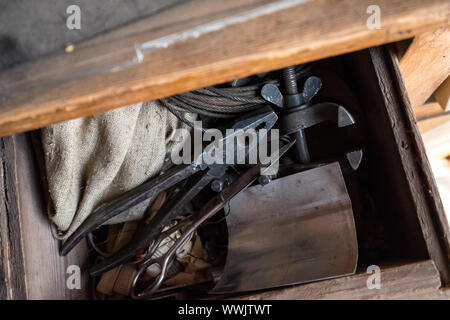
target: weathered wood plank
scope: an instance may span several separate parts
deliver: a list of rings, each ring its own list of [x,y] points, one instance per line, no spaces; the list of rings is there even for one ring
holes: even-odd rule
[[[16,157],[15,152],[10,152],[13,148],[13,141],[11,137],[0,138],[0,162],[1,166],[0,171],[0,249],[0,299],[24,299],[27,297],[26,292],[26,283],[24,279],[24,262],[25,258],[21,241],[22,232],[20,227],[19,210],[19,206],[17,196],[17,173],[15,165]]]
[[[4,146],[1,153],[4,167],[14,179],[6,178],[6,197],[0,195],[0,209],[5,207],[3,203],[7,203],[6,218],[8,225],[8,230],[1,229],[2,243],[2,253],[7,252],[9,256],[5,259],[9,264],[9,272],[13,279],[6,283],[6,290],[10,292],[6,298],[15,299],[80,299],[89,297],[87,265],[88,258],[87,247],[85,243],[78,247],[66,257],[60,257],[58,253],[58,241],[53,238],[49,221],[46,215],[46,207],[43,200],[42,186],[39,180],[39,174],[35,165],[33,150],[26,133],[3,138]],[[67,270],[68,265],[78,265],[81,270],[81,290],[69,289],[66,284],[68,275]],[[10,238],[11,247],[7,247],[3,240],[5,236]]]
[[[369,278],[372,273],[368,274],[363,271],[356,275],[290,287],[288,288],[241,296],[239,299],[248,300],[263,300],[267,299],[282,300],[343,300],[350,299],[354,300],[397,299],[450,299],[450,290],[439,290],[440,286],[439,275],[432,261],[428,260],[422,262],[412,263],[393,267],[381,268],[380,281],[380,289],[369,289],[367,285]]]
[[[444,124],[448,122],[450,122],[450,113],[445,112],[441,112],[428,117],[418,121],[417,125],[418,125],[419,130],[422,135],[427,132]]]
[[[446,78],[450,75],[450,28],[444,28],[423,33],[416,36],[405,54],[400,61],[400,67],[407,91],[413,108],[423,105],[426,101]]]
[[[450,75],[439,87],[434,93],[433,96],[434,96],[436,100],[444,110],[450,110]],[[450,57],[448,57],[448,64],[450,64]]]
[[[37,128],[52,123],[89,115],[141,101],[150,100],[256,73],[336,55],[407,38],[428,29],[447,25],[450,18],[450,3],[445,0],[430,0],[425,2],[420,0],[381,0],[377,2],[381,10],[381,29],[370,30],[365,23],[369,16],[366,12],[371,1],[350,0],[340,1],[329,0],[261,1],[253,0],[244,4],[237,0],[225,1],[194,0],[183,6],[164,11],[158,16],[138,22],[134,27],[128,27],[82,45],[76,46],[74,51],[12,69],[0,76],[0,136]],[[194,16],[188,9],[190,5],[197,10]]]
[[[126,1],[116,0],[60,0],[56,1],[50,0],[29,1],[23,0],[9,1],[1,0],[0,23],[1,36],[6,35],[11,38],[17,40],[18,44],[23,50],[23,58],[27,60],[34,60],[62,49],[69,43],[73,43],[88,39],[112,29],[134,21],[139,18],[146,17],[186,0],[130,0]],[[69,15],[65,12],[70,5],[78,5],[81,13],[81,25],[79,30],[66,28],[66,22]]]
[[[370,49],[374,65],[378,65],[376,70],[382,92],[381,96],[384,102],[395,137],[401,158],[401,163],[409,184],[409,188],[429,254],[436,265],[444,285],[448,286],[450,282],[450,233],[449,226],[431,169],[415,120],[405,87],[401,79],[401,73],[396,55],[390,49],[384,57],[381,47]]]
[[[439,114],[443,112],[444,110],[439,103],[435,102],[429,102],[417,107],[413,108],[414,115],[417,119],[418,120]]]

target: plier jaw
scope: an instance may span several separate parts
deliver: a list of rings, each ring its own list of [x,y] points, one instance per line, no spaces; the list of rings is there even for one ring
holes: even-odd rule
[[[270,107],[266,106],[239,119],[234,123],[230,130],[226,130],[222,139],[210,143],[198,157],[190,164],[184,164],[173,167],[162,174],[139,186],[124,193],[115,199],[96,208],[80,226],[62,245],[60,249],[60,255],[64,256],[69,252],[84,238],[112,218],[143,201],[156,197],[159,193],[172,187],[178,183],[187,179],[197,173],[207,170],[207,172],[193,189],[196,194],[189,193],[191,199],[184,197],[185,201],[189,201],[208,184],[213,178],[217,178],[224,175],[229,165],[227,162],[227,147],[231,144],[236,144],[240,135],[250,130],[255,130],[259,139],[259,133],[266,134],[274,125],[278,118],[276,114]],[[207,163],[205,159],[221,151],[222,155],[220,163]],[[252,144],[245,147],[245,154],[248,154],[256,145]],[[237,148],[232,148],[234,153]]]

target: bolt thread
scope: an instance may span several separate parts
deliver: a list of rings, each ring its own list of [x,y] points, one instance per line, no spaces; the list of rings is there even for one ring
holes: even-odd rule
[[[297,80],[295,70],[296,69],[292,66],[283,69],[282,74],[283,72],[283,77],[285,90],[287,95],[291,95],[298,94]]]

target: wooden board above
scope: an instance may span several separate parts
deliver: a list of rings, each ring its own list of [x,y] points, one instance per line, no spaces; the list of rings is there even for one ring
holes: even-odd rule
[[[325,0],[294,0],[288,1],[252,0],[244,2],[235,0],[225,1],[191,0],[148,18],[75,46],[73,51],[61,53],[43,60],[19,66],[0,75],[0,136],[39,128],[49,124],[102,112],[142,101],[151,100],[248,75],[333,56],[411,37],[420,32],[447,25],[450,20],[450,2],[446,0],[381,0],[376,3],[381,8],[381,29],[368,29],[366,22],[370,15],[366,12],[372,1],[348,0],[343,1]]]

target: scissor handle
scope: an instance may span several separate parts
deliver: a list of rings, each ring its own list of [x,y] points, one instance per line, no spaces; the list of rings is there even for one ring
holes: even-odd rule
[[[165,231],[161,232],[159,236],[152,242],[146,254],[142,257],[136,260],[129,263],[129,264],[136,265],[141,265],[152,259],[153,256],[163,240],[184,227],[189,223],[188,219],[186,219],[178,222],[177,224],[170,228]]]
[[[166,274],[170,265],[173,261],[175,254],[186,242],[196,230],[191,227],[177,239],[174,243],[164,255],[158,258],[146,258],[152,256],[161,242],[163,238],[160,236],[152,246],[148,255],[139,261],[144,261],[133,280],[131,288],[131,296],[135,299],[142,299],[148,297],[157,291],[163,282],[166,276]],[[141,293],[136,294],[136,286],[139,280],[147,268],[152,265],[158,265],[161,269],[159,274],[155,280]],[[166,237],[190,222],[188,218],[186,220],[164,232],[164,237]]]
[[[171,262],[174,255],[177,251],[185,242],[188,237],[206,220],[210,218],[215,214],[230,200],[238,193],[250,185],[259,175],[262,165],[258,164],[245,172],[230,186],[209,200],[201,210],[197,213],[183,221],[186,225],[186,230],[182,235],[170,248],[163,256],[157,259],[148,259],[139,270],[132,283],[131,296],[134,298],[140,299],[148,297],[157,291],[165,278],[169,262]],[[141,293],[136,295],[136,285],[146,268],[153,264],[159,264],[161,271],[156,280]],[[281,148],[278,154],[274,155],[272,162],[276,161],[293,145],[293,141]]]
[[[172,255],[166,254],[160,258],[147,260],[139,269],[132,282],[130,294],[133,299],[142,299],[147,297],[151,295],[157,291],[165,279],[167,270],[169,265],[172,261]],[[137,284],[142,276],[145,272],[147,268],[152,265],[158,265],[161,269],[159,274],[153,282],[146,288],[140,293],[136,293],[136,288]]]

